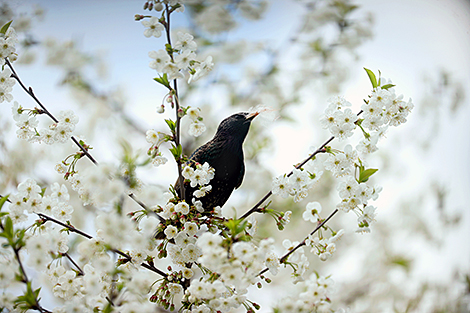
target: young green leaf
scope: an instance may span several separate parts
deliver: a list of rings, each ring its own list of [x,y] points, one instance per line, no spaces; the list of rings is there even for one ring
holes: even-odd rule
[[[367,73],[372,84],[373,88],[376,88],[378,85],[376,77],[374,73],[370,70],[366,68],[364,68]]]
[[[0,198],[0,212],[1,210],[1,209],[6,201],[8,200],[8,195],[6,196],[4,196]]]
[[[165,74],[167,73],[163,74],[163,76],[158,77],[154,78],[155,81],[161,84],[171,90],[171,87],[169,83],[167,74]]]
[[[0,28],[0,33],[4,34],[5,35],[8,29],[13,21],[13,20],[9,22],[2,26],[1,30]]]
[[[173,133],[174,133],[176,129],[176,125],[175,122],[170,119],[165,119],[165,121],[169,127],[172,132]]]
[[[395,86],[394,84],[387,84],[383,86],[381,86],[381,89],[387,89],[391,88]]]
[[[362,170],[362,168],[359,177],[359,183],[361,183],[366,182],[369,178],[371,176],[376,172],[379,170],[377,169],[372,169]]]

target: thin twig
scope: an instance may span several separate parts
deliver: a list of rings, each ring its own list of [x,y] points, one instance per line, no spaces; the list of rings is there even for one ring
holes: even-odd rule
[[[179,115],[179,111],[180,105],[179,101],[178,92],[177,79],[174,79],[173,82],[174,87],[173,88],[174,93],[173,98],[175,102],[176,122],[176,131],[174,141],[177,148],[181,143],[180,123],[181,119]],[[179,188],[180,194],[180,199],[185,200],[185,193],[184,180],[182,174],[182,168],[181,159],[177,160],[178,175],[178,179],[180,190]],[[172,47],[171,37],[170,26],[171,25],[170,20],[170,16],[172,12],[170,12],[168,3],[166,3],[166,23],[164,24],[166,32],[167,42]],[[171,60],[174,61],[173,54],[172,52],[170,55]]]
[[[158,214],[148,208],[147,207],[143,202],[136,198],[134,194],[133,193],[129,193],[128,196],[131,198],[138,204],[148,213],[150,213],[156,216],[160,221],[162,223],[166,222],[166,220]]]
[[[297,169],[301,168],[304,165],[310,160],[317,154],[324,151],[323,148],[333,140],[336,137],[332,136],[307,158],[302,162],[296,166],[294,167]],[[248,211],[243,215],[239,219],[244,219],[253,213],[259,210],[259,206],[272,195],[272,191],[269,191],[263,198]],[[293,169],[291,172],[287,174],[287,178],[293,174]]]
[[[36,213],[40,218],[46,221],[51,221],[68,229],[69,231],[74,232],[88,239],[91,239],[94,238],[90,235],[72,226],[62,222],[56,219],[46,215],[42,213]]]
[[[150,270],[162,276],[163,277],[167,277],[168,275],[162,271],[152,265],[145,263],[141,263],[140,265],[145,268]],[[116,249],[112,249],[111,251],[116,252],[114,253],[118,254],[123,257],[128,261],[130,261],[133,259],[129,255],[121,251]]]
[[[292,249],[289,251],[278,260],[281,264],[285,262],[289,256],[301,247],[305,245],[306,245],[306,240],[315,233],[321,228],[323,227],[325,223],[329,221],[338,211],[338,209],[335,209],[328,217],[319,224],[318,225],[305,239]],[[261,275],[267,271],[268,271],[268,268],[264,268],[257,276]]]
[[[315,156],[317,154],[324,151],[325,146],[331,142],[336,137],[332,136],[325,142],[314,152],[302,162],[295,166],[296,169],[299,169]],[[243,219],[247,217],[253,213],[259,211],[259,206],[272,195],[272,191],[269,191],[263,198],[248,211],[243,215],[239,219]],[[361,115],[363,112],[363,110],[360,110],[357,114],[357,116]],[[293,174],[293,169],[291,172],[287,174],[287,178]]]
[[[19,249],[17,248],[12,249],[14,250],[15,257],[19,265],[20,270],[23,277],[23,282],[28,284],[29,280],[26,273],[21,261],[19,254]]]
[[[16,259],[19,265],[20,270],[22,275],[22,282],[28,285],[30,282],[27,275],[23,265],[19,254],[20,248],[14,247],[12,246],[15,256]],[[44,313],[50,313],[52,312],[46,309],[45,309],[39,304],[39,300],[37,296],[35,296],[35,302],[34,307],[30,307]],[[3,225],[2,228],[3,230]]]
[[[60,122],[47,110],[47,109],[40,101],[35,95],[31,87],[27,88],[23,83],[16,72],[9,60],[5,59],[7,64],[12,72],[12,77],[20,84],[24,91],[34,99],[37,104],[41,107],[42,111],[52,119],[56,123]],[[93,164],[98,165],[98,163],[91,155],[79,142],[74,136],[71,136],[71,140],[78,146],[83,153]],[[129,196],[147,211],[151,211],[143,202],[139,200],[131,193]],[[160,222],[163,219],[160,217]],[[6,200],[9,202],[11,200]]]
[[[68,253],[64,253],[61,255],[64,255],[77,269],[79,271],[79,275],[84,276],[85,274],[84,272],[80,267],[71,257]]]
[[[50,221],[62,226],[75,233],[79,234],[88,239],[93,239],[93,237],[80,230],[79,230],[72,226],[64,223],[54,218],[53,218],[41,213],[37,213],[37,215],[41,217],[41,219],[45,220],[46,221]],[[140,265],[145,268],[150,270],[166,278],[167,274],[152,265],[150,265],[146,263],[141,263]],[[130,262],[132,258],[127,254],[121,251],[116,249],[114,249],[110,250],[122,256],[128,260]],[[75,264],[73,261],[72,262]]]

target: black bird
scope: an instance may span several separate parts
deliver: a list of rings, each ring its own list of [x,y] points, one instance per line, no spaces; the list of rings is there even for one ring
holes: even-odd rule
[[[221,122],[213,139],[196,149],[190,156],[187,164],[196,163],[204,164],[206,161],[215,171],[215,176],[209,183],[212,187],[211,191],[197,200],[201,200],[205,212],[211,212],[214,207],[218,206],[222,207],[227,201],[234,189],[238,188],[241,184],[245,173],[244,156],[242,146],[245,139],[248,133],[251,122],[260,112],[255,112],[251,113],[241,112],[232,115],[225,119]],[[198,189],[191,187],[189,183],[185,183],[185,200],[189,205],[194,197],[193,192]],[[176,193],[180,194],[180,186],[178,180],[175,186]]]

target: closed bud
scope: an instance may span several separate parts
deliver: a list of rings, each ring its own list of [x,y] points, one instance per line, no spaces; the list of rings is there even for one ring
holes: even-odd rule
[[[150,12],[153,8],[153,3],[150,3],[148,7],[148,8]]]
[[[163,6],[162,3],[159,2],[155,4],[154,9],[159,12],[163,10]]]
[[[147,10],[148,6],[149,8],[149,4],[150,3],[146,2],[143,7],[143,10]]]

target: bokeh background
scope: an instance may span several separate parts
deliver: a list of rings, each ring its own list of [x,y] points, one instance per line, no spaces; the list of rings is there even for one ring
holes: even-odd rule
[[[355,216],[337,215],[331,223],[334,229],[343,228],[346,233],[332,259],[323,263],[313,254],[309,267],[322,275],[331,275],[337,284],[333,307],[348,309],[352,312],[470,312],[470,179],[469,94],[470,74],[470,2],[461,0],[333,1],[253,1],[247,9],[221,1],[228,15],[203,19],[195,0],[188,3],[185,13],[174,14],[173,27],[194,33],[202,56],[213,55],[215,66],[212,74],[189,86],[183,80],[180,84],[182,105],[200,106],[208,130],[197,139],[187,134],[187,124],[183,124],[183,144],[187,153],[211,138],[219,121],[230,114],[261,104],[273,108],[279,117],[275,122],[254,122],[245,146],[247,172],[241,189],[236,191],[223,210],[225,214],[242,214],[271,188],[272,177],[287,172],[330,136],[318,123],[330,96],[338,94],[346,97],[357,112],[370,91],[370,83],[362,67],[380,71],[395,84],[397,93],[413,99],[415,108],[405,125],[389,130],[378,151],[367,159],[369,166],[380,169],[372,180],[384,188],[378,201],[377,222],[369,235],[355,234]],[[3,24],[12,19],[23,43],[18,49],[19,59],[15,67],[26,85],[32,86],[36,94],[52,113],[71,108],[81,118],[77,131],[94,147],[93,154],[100,162],[118,163],[122,155],[120,141],[125,140],[141,155],[146,153],[145,131],[150,128],[165,130],[163,119],[174,116],[169,107],[163,115],[156,112],[165,95],[165,89],[151,80],[157,75],[149,66],[148,51],[162,49],[165,40],[143,37],[144,26],[134,20],[134,14],[142,14],[144,1],[29,1],[11,0],[2,2],[0,19]],[[53,169],[53,165],[75,150],[71,143],[56,147],[25,143],[16,137],[9,102],[0,105],[0,194],[13,191],[18,183],[30,176],[43,184],[64,181]],[[300,218],[308,201],[321,201],[325,216],[333,210],[338,200],[333,179],[326,177],[301,203],[274,197],[273,208],[293,211],[292,223],[281,233],[268,217],[258,216],[260,236],[301,241],[313,226]],[[141,192],[144,202],[157,204],[166,186],[176,178],[176,166],[170,162],[164,166],[139,168],[139,177],[145,185],[154,188]],[[286,270],[267,289],[253,290],[251,298],[262,305],[261,312],[270,312],[277,299],[290,293],[283,285],[290,277]],[[76,195],[74,224],[90,230],[90,210],[82,207]],[[16,84],[13,96],[25,107],[33,107],[32,101]],[[57,301],[52,296],[44,295],[45,303]],[[342,149],[346,143],[333,142],[331,146]],[[128,211],[137,209],[129,200]],[[79,167],[91,166],[84,159]]]

